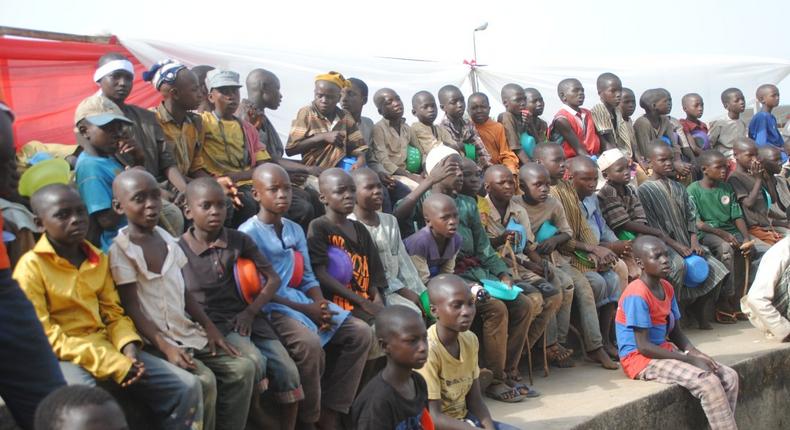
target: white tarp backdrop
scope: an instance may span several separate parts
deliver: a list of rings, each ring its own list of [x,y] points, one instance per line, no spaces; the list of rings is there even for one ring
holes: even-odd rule
[[[486,65],[478,68],[479,89],[490,97],[493,118],[502,110],[499,93],[502,86],[512,82],[539,89],[547,102],[543,118],[549,122],[561,104],[556,93],[556,85],[562,78],[575,77],[580,79],[586,90],[585,107],[589,108],[599,101],[594,82],[600,73],[610,71],[620,76],[625,86],[635,90],[637,100],[644,89],[659,87],[667,88],[673,95],[673,116],[684,117],[680,103],[682,96],[690,91],[701,94],[705,102],[704,120],[709,121],[724,113],[719,94],[727,87],[737,87],[743,90],[749,106],[754,106],[754,90],[762,83],[779,83],[790,74],[790,60],[758,57],[713,55],[664,55],[576,58],[571,62],[566,58],[530,57],[529,62]],[[434,93],[445,84],[458,85],[467,97],[472,91],[468,67],[460,60],[456,63],[374,57],[328,55],[315,52],[290,52],[257,47],[244,47],[239,45],[175,43],[122,37],[121,41],[145,66],[170,57],[190,66],[205,64],[240,72],[242,81],[253,68],[265,68],[275,73],[281,81],[283,100],[279,110],[267,113],[285,142],[291,122],[299,108],[310,103],[313,97],[313,79],[316,74],[332,70],[340,72],[346,77],[357,77],[366,82],[370,90],[370,99],[363,114],[377,121],[381,118],[372,103],[372,97],[377,88],[388,87],[395,89],[404,101],[407,120],[411,123],[411,96],[419,90],[428,90]],[[638,107],[634,118],[642,116],[643,110]]]

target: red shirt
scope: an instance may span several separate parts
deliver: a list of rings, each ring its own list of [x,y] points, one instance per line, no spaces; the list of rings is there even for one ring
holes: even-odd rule
[[[582,108],[574,115],[567,109],[563,108],[556,113],[548,134],[552,135],[555,121],[560,118],[565,118],[569,123],[580,144],[585,148],[589,155],[598,155],[600,152],[600,140],[595,128],[591,112],[588,109]],[[568,142],[563,141],[562,144],[566,158],[567,159],[577,156],[576,152]]]

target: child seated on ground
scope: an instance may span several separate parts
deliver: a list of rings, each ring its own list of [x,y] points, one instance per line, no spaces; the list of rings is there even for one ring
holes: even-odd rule
[[[702,408],[712,429],[737,429],[734,416],[738,393],[738,374],[732,369],[714,360],[694,347],[682,331],[679,322],[681,316],[672,286],[666,279],[671,271],[667,246],[659,239],[645,234],[636,239],[633,246],[634,255],[643,271],[640,279],[631,282],[625,290],[619,302],[616,320],[616,327],[620,358],[624,371],[629,378],[684,386],[695,397],[700,399]]]
[[[696,93],[690,93],[683,96],[681,101],[683,110],[686,115],[686,119],[680,119],[679,122],[682,127],[687,142],[695,157],[700,155],[701,151],[711,149],[709,140],[706,138],[708,134],[708,126],[703,122],[700,119],[704,111],[704,104],[701,96]]]
[[[489,115],[491,110],[488,98],[484,93],[473,93],[468,100],[468,112],[481,139],[488,152],[491,157],[491,163],[495,165],[500,164],[505,166],[510,170],[512,175],[518,175],[519,159],[511,148],[509,147],[504,127],[497,122],[492,120]]]
[[[314,274],[304,232],[298,224],[284,217],[291,203],[292,185],[288,174],[280,165],[266,164],[257,168],[253,176],[255,195],[260,207],[258,215],[248,220],[239,227],[240,231],[249,235],[273,267],[281,281],[275,295],[263,309],[298,368],[305,397],[299,404],[298,421],[301,428],[310,428],[320,421],[322,428],[336,429],[339,414],[348,412],[360,381],[371,343],[370,329],[367,324],[324,298]],[[332,351],[328,361],[326,353]]]
[[[479,313],[477,321],[483,332],[483,354],[485,365],[493,372],[493,383],[486,390],[487,395],[500,401],[511,402],[523,401],[527,395],[536,396],[537,392],[520,382],[521,377],[518,368],[529,325],[542,309],[542,297],[534,287],[525,283],[520,285],[526,292],[509,301],[492,298],[477,304]],[[399,203],[396,211],[404,218],[415,219],[415,213],[422,211],[422,203],[427,195],[438,193],[446,194],[454,199],[459,214],[458,233],[462,237],[461,248],[456,258],[455,273],[472,283],[480,283],[483,279],[503,282],[507,285],[513,284],[509,269],[491,246],[481,222],[476,202],[473,198],[458,193],[462,183],[457,175],[453,178],[451,172],[444,181],[438,182],[430,191],[421,186]],[[449,147],[439,146],[431,151],[426,159],[426,172],[431,176],[435,170],[444,169],[453,172],[461,162],[460,155]],[[528,300],[526,294],[532,295]]]
[[[654,140],[659,139],[663,140],[667,146],[672,149],[674,156],[674,168],[678,176],[678,180],[687,180],[691,174],[691,165],[684,162],[681,158],[682,153],[681,146],[673,132],[668,115],[671,110],[671,98],[666,90],[659,88],[647,89],[641,96],[639,103],[646,113],[634,122],[637,148],[635,150],[637,158],[649,159],[649,146]]]
[[[623,130],[622,124],[623,120],[622,115],[618,108],[621,102],[623,90],[622,83],[619,77],[612,73],[607,72],[598,76],[596,83],[598,94],[600,98],[600,102],[593,106],[590,111],[592,115],[593,121],[601,142],[601,151],[617,148],[628,154],[629,160],[631,148],[621,134]]]
[[[354,316],[372,324],[375,316],[384,306],[384,292],[387,286],[386,276],[374,242],[366,228],[361,222],[347,218],[354,210],[356,195],[356,187],[350,175],[342,169],[331,168],[324,171],[318,179],[322,202],[326,205],[326,214],[312,221],[307,234],[308,245],[313,268],[323,291],[340,307],[351,312]],[[352,274],[350,279],[337,279],[328,271],[343,264],[329,255],[332,247],[345,253],[350,260]]]
[[[130,224],[120,230],[109,251],[110,267],[124,307],[147,342],[145,350],[155,355],[166,358],[170,363],[195,374],[200,380],[203,393],[203,422],[205,428],[243,429],[246,424],[256,369],[255,362],[241,356],[206,315],[200,305],[186,289],[182,270],[187,263],[187,258],[173,237],[157,225],[161,203],[161,192],[153,176],[144,170],[130,169],[117,176],[113,182],[114,209],[127,217]]]
[[[212,178],[198,178],[188,184],[185,216],[192,221],[192,226],[182,235],[178,242],[187,259],[187,263],[182,270],[187,290],[203,308],[206,314],[227,339],[242,355],[256,364],[256,376],[253,382],[258,388],[271,391],[279,404],[281,429],[291,429],[295,428],[298,402],[304,398],[300,383],[298,370],[279,340],[266,315],[260,311],[272,298],[280,286],[280,279],[268,261],[260,252],[250,237],[243,233],[223,226],[227,212],[224,193],[220,185]],[[237,263],[240,258],[252,261],[259,275],[266,280],[259,294],[249,297],[237,293],[237,282],[243,282],[234,278]],[[256,394],[253,399],[252,411],[258,413],[258,390],[254,389]],[[263,380],[268,374],[268,383],[255,384]]]
[[[98,381],[108,382],[128,392],[151,408],[158,423],[167,428],[182,429],[192,428],[192,422],[202,421],[201,392],[198,379],[189,373],[142,350],[142,341],[129,317],[125,315],[112,277],[107,256],[85,240],[88,227],[88,215],[79,194],[71,187],[61,184],[52,184],[39,189],[31,199],[31,205],[36,215],[36,222],[44,231],[35,248],[24,255],[14,270],[14,277],[33,305],[58,360],[67,383],[95,386]]]
[[[438,96],[440,107],[444,112],[445,116],[440,123],[440,127],[443,127],[449,134],[453,140],[453,143],[448,145],[456,149],[459,153],[476,162],[481,169],[485,169],[491,165],[491,158],[484,144],[472,122],[464,118],[465,104],[464,96],[458,87],[451,85],[446,85],[439,90]]]
[[[92,430],[125,430],[129,428],[123,412],[119,405],[107,391],[97,387],[76,385],[59,388],[42,400],[36,411],[34,429],[39,430],[69,430],[73,429]]]
[[[771,111],[779,105],[780,99],[779,89],[774,84],[762,84],[756,91],[756,99],[760,104],[761,110],[755,114],[749,122],[748,131],[749,137],[754,140],[758,147],[769,145],[782,149],[784,148],[784,140],[778,128],[777,121]],[[787,154],[783,153],[782,160],[787,162]]]
[[[384,88],[375,92],[373,100],[379,113],[383,118],[373,126],[371,149],[371,156],[369,162],[374,169],[389,186],[392,181],[399,181],[412,189],[423,179],[414,172],[407,171],[406,161],[409,145],[419,150],[416,137],[403,118],[404,110],[400,96],[393,89]],[[395,202],[405,195],[394,195],[393,198]]]
[[[130,141],[138,150],[134,152],[120,152],[117,157],[125,166],[139,164],[156,178],[159,183],[167,181],[177,192],[184,193],[186,186],[186,180],[178,168],[171,146],[167,145],[164,134],[154,112],[144,108],[126,103],[127,97],[131,94],[134,80],[134,71],[132,63],[122,54],[115,52],[109,52],[101,57],[98,62],[98,67],[93,77],[95,82],[99,85],[101,95],[115,103],[125,117],[131,121],[131,127],[127,130]],[[161,224],[172,234],[177,235],[183,233],[184,221],[180,208],[170,200],[175,200],[176,193],[166,193],[163,203]]]
[[[471,426],[491,430],[510,430],[516,427],[494,421],[481,396],[478,361],[479,346],[477,337],[469,330],[476,314],[475,297],[463,279],[453,274],[441,274],[430,281],[428,287],[432,314],[437,317],[437,322],[427,330],[428,346],[428,356],[424,366],[418,371],[425,380],[427,386],[429,411],[437,430],[454,429],[467,429]]]
[[[505,112],[501,113],[497,121],[502,124],[510,151],[516,155],[520,164],[528,163],[531,159],[531,149],[528,153],[522,145],[521,140],[522,134],[527,133],[527,122],[526,120],[529,115],[527,109],[527,98],[524,90],[519,84],[511,83],[502,87],[501,92],[501,100],[505,108]],[[533,140],[537,140],[538,136],[531,135]]]
[[[143,74],[164,99],[158,106],[155,111],[156,118],[162,130],[165,141],[172,150],[176,167],[184,178],[191,176],[202,162],[200,158],[200,150],[204,140],[202,121],[199,114],[193,112],[200,104],[198,77],[185,66],[173,60],[164,60],[151,67],[150,71]],[[185,192],[185,185],[183,189],[175,189],[181,193]]]
[[[507,168],[501,165],[494,165],[487,170],[484,176],[486,196],[477,198],[481,221],[493,248],[502,255],[502,259],[508,264],[515,278],[528,283],[537,289],[542,295],[542,308],[529,327],[527,338],[529,343],[525,346],[531,349],[546,330],[550,322],[555,320],[556,315],[563,302],[570,306],[571,301],[563,298],[568,287],[572,288],[572,281],[566,277],[557,277],[550,266],[538,254],[535,249],[535,239],[526,209],[518,203],[518,198],[514,197],[516,186],[512,175]],[[547,339],[547,345],[556,350],[556,337],[549,343]],[[526,298],[530,299],[534,296],[529,294]]]
[[[365,157],[368,147],[353,117],[350,113],[336,106],[341,96],[341,90],[351,85],[339,72],[330,72],[315,76],[314,101],[308,106],[302,107],[293,121],[285,150],[287,156],[302,155],[302,161],[313,176],[318,177],[323,170],[336,166],[346,157],[351,157],[353,166],[361,167],[365,165]]]
[[[637,194],[646,214],[648,223],[664,232],[664,239],[669,247],[670,262],[672,270],[668,278],[674,289],[678,302],[689,309],[694,315],[701,329],[710,329],[706,308],[711,299],[719,296],[720,284],[724,281],[730,282],[729,270],[700,244],[697,233],[696,210],[684,186],[675,180],[674,154],[671,148],[662,140],[656,140],[648,148],[648,154],[652,176],[638,187]],[[684,281],[687,269],[684,259],[693,254],[704,257],[709,267],[709,275],[700,285],[689,285]]]
[[[698,161],[703,172],[703,179],[690,184],[687,189],[689,196],[697,211],[697,226],[701,232],[700,237],[702,244],[709,248],[715,257],[727,266],[730,272],[729,281],[724,284],[720,293],[716,312],[717,320],[724,322],[735,322],[739,302],[746,289],[746,264],[750,264],[756,270],[761,255],[768,249],[767,245],[749,234],[741,206],[733,189],[725,180],[727,169],[727,159],[715,149],[703,153]],[[752,160],[756,161],[756,153],[752,153]],[[736,143],[736,152],[740,147]],[[763,174],[761,168],[758,174]]]
[[[578,155],[597,156],[601,149],[599,137],[596,131],[592,115],[588,109],[582,108],[585,98],[584,88],[579,80],[574,78],[568,78],[560,81],[556,90],[563,105],[555,115],[548,132],[550,140],[562,144],[567,160]]]
[[[429,280],[439,274],[446,273],[454,273],[456,257],[461,247],[463,239],[457,232],[459,218],[458,211],[454,200],[445,194],[433,193],[422,202],[422,212],[426,226],[404,240],[405,247],[419,275],[420,280],[424,286]]]
[[[741,299],[740,308],[749,318],[750,322],[767,337],[782,342],[790,342],[790,316],[788,307],[790,295],[790,241],[790,237],[786,237],[770,248],[764,255],[747,295]]]
[[[435,146],[442,144],[453,146],[454,142],[453,138],[444,127],[433,125],[438,115],[438,110],[434,96],[429,92],[424,90],[415,93],[412,99],[412,114],[418,119],[410,125],[417,139],[418,148],[424,158]]]
[[[400,232],[397,219],[392,215],[379,212],[381,210],[383,186],[375,172],[367,168],[353,170],[352,175],[356,188],[356,204],[353,213],[349,215],[349,219],[358,221],[366,227],[376,247],[386,275],[386,286],[384,290],[384,302],[388,305],[401,305],[406,306],[421,314],[424,312],[421,305],[420,296],[425,291],[425,287],[404,245]]]
[[[540,164],[530,164],[521,169],[521,178],[525,191],[522,202],[527,210],[536,239],[541,236],[537,251],[546,258],[550,258],[561,272],[571,277],[574,287],[574,301],[583,337],[583,346],[592,359],[607,369],[619,368],[604,348],[597,309],[598,296],[602,293],[600,283],[595,284],[598,290],[594,290],[589,279],[584,273],[587,269],[580,269],[571,264],[571,259],[564,254],[572,250],[570,241],[575,234],[568,221],[565,210],[561,202],[552,191],[552,187],[569,186],[563,178],[566,172],[564,152],[560,146],[552,143],[542,143],[535,148],[535,160]],[[571,316],[560,313],[557,323],[558,339],[566,339]],[[565,353],[557,361],[560,367],[569,367],[568,359],[570,354]],[[541,229],[556,230],[554,234],[542,233]]]
[[[125,143],[123,128],[131,123],[111,100],[95,95],[83,100],[76,109],[74,123],[81,138],[80,143],[82,150],[78,157],[75,169],[75,182],[90,217],[90,228],[87,235],[91,242],[106,252],[120,228],[127,224],[125,218],[113,210],[113,200],[112,185],[113,179],[124,170],[124,166],[119,163],[115,157],[116,153],[125,150],[118,147]]]
[[[727,113],[723,116],[711,121],[709,131],[709,138],[710,146],[723,154],[730,160],[733,155],[733,147],[737,138],[748,137],[748,131],[746,123],[739,117],[745,111],[745,99],[743,93],[738,88],[728,88],[722,92],[721,99],[723,106]]]
[[[387,359],[386,367],[366,384],[355,401],[351,413],[352,420],[355,430],[395,429],[430,429],[435,428],[428,409],[428,391],[426,383],[422,376],[413,370],[423,368],[428,358],[428,345],[426,328],[419,316],[406,307],[398,305],[389,306],[376,316],[376,336]]]
[[[736,163],[736,167],[727,178],[727,183],[731,186],[737,200],[741,207],[750,234],[761,241],[768,245],[773,245],[790,232],[790,223],[787,218],[787,212],[781,208],[781,200],[776,192],[770,192],[776,189],[776,180],[773,173],[766,172],[765,168],[758,158],[758,149],[751,139],[741,137],[734,142],[733,151]],[[762,153],[779,152],[778,148],[769,145],[759,149],[767,148]],[[776,173],[776,166],[772,169]]]

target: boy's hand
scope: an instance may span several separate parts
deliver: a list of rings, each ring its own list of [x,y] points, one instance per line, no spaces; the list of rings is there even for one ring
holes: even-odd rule
[[[166,342],[164,347],[161,351],[166,357],[167,361],[183,369],[190,370],[196,369],[196,366],[191,356],[184,350]]]
[[[251,331],[251,327],[255,317],[255,311],[249,311],[249,308],[247,308],[236,315],[233,320],[234,326],[234,330],[240,335],[245,337],[250,336]]]
[[[607,247],[613,252],[619,256],[627,255],[631,253],[631,241],[617,240],[619,241],[609,243]]]
[[[601,246],[594,246],[592,252],[591,256],[595,258],[599,264],[606,265],[615,263],[617,259],[617,255],[611,250],[605,247]]]
[[[734,248],[740,248],[740,244],[735,236],[730,233],[723,230],[718,230],[717,235],[723,239],[725,241],[731,246]]]
[[[393,179],[391,175],[386,172],[382,171],[378,173],[379,179],[386,188],[391,189],[395,186],[396,181]]]
[[[364,300],[360,304],[360,306],[364,312],[374,316],[378,314],[384,308],[383,304],[373,301]]]
[[[692,252],[698,255],[699,256],[704,256],[706,253],[704,249],[702,247],[697,239],[695,238],[696,239],[692,240],[691,247]]]
[[[500,275],[499,279],[500,279],[501,282],[505,284],[509,287],[512,287],[513,280],[512,279],[507,273]]]
[[[123,388],[129,387],[141,379],[145,372],[144,363],[135,360],[132,362],[132,366],[123,380],[120,385]]]
[[[217,347],[221,348],[225,351],[230,355],[234,357],[240,356],[240,353],[230,344],[225,340],[225,338],[212,323],[212,327],[206,327],[206,332],[208,340],[208,346],[209,350],[212,355],[216,355]]]
[[[690,175],[691,171],[691,165],[688,163],[678,160],[673,163],[676,171],[680,176],[684,176],[685,177]]]
[[[326,302],[326,300],[319,302],[314,302],[306,306],[305,313],[315,324],[319,326],[325,321],[324,317],[325,312],[321,305]]]
[[[692,357],[692,364],[702,369],[714,372],[719,369],[719,364],[709,356],[703,353],[695,348],[691,348],[687,353],[688,356]]]
[[[553,253],[556,248],[557,244],[557,240],[555,240],[556,236],[555,236],[546,240],[541,243],[537,244],[536,249],[537,252],[542,255],[547,255]]]
[[[754,159],[751,163],[749,170],[749,174],[755,177],[760,177],[764,174],[764,169],[761,163],[756,159]]]
[[[331,132],[322,133],[319,135],[325,143],[332,145],[338,146],[342,146],[345,138],[345,133],[338,131],[329,131]]]
[[[216,178],[216,180],[223,189],[226,195],[231,198],[234,207],[239,208],[244,206],[238,196],[238,191],[232,179],[226,176]]]
[[[433,169],[429,177],[433,184],[437,184],[447,178],[456,174],[460,168],[457,164],[451,164],[441,163]]]

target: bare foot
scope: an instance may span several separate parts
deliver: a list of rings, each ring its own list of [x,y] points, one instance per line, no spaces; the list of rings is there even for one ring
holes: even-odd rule
[[[589,358],[593,361],[599,363],[604,368],[610,370],[616,370],[619,368],[618,364],[611,360],[611,359],[604,349],[603,347],[588,353]]]
[[[619,356],[617,348],[611,343],[606,342],[608,343],[605,343],[603,348],[605,351],[613,361],[617,359]]]

